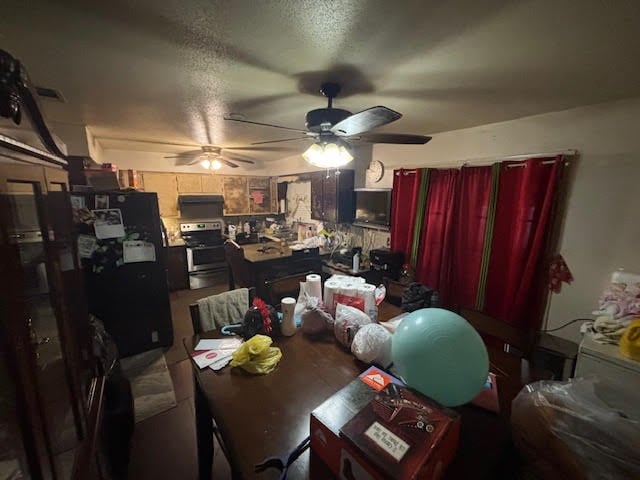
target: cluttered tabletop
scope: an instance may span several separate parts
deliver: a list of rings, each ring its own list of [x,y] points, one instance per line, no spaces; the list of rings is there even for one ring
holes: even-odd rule
[[[313,249],[303,248],[296,250],[295,246],[281,245],[275,242],[270,242],[266,243],[243,245],[244,254],[245,260],[254,263],[285,259],[296,255],[319,256],[328,255],[329,251],[321,247]]]

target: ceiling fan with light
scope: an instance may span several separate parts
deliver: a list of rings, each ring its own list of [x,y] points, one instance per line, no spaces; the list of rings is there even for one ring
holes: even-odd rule
[[[226,120],[282,129],[302,133],[298,137],[257,142],[251,145],[257,145],[309,139],[317,140],[302,154],[306,161],[315,166],[325,168],[338,168],[347,164],[353,159],[348,141],[355,140],[370,143],[405,144],[425,144],[432,138],[428,136],[408,134],[380,133],[368,133],[373,129],[393,122],[401,118],[402,114],[383,106],[375,106],[354,114],[346,110],[333,107],[333,100],[340,91],[340,85],[336,83],[323,83],[320,91],[328,100],[327,108],[322,108],[309,111],[306,115],[306,130],[299,129],[229,117],[225,117]]]
[[[240,166],[235,162],[250,164],[254,164],[254,161],[246,158],[238,158],[239,154],[227,151],[232,150],[242,150],[253,149],[250,147],[228,147],[224,148],[219,146],[205,145],[199,149],[180,153],[177,155],[163,157],[168,159],[175,158],[177,166],[184,166],[193,165],[199,162],[205,169],[212,170],[218,170],[225,165],[235,169]]]

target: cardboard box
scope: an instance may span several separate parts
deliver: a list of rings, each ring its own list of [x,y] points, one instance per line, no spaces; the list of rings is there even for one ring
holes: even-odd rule
[[[439,405],[405,386],[400,380],[377,368],[371,367],[358,378],[328,399],[311,413],[311,449],[329,468],[337,478],[352,480],[363,480],[439,478],[455,455],[458,443],[460,422],[458,414]],[[405,422],[410,420],[411,412],[417,412],[424,418],[432,418],[431,423],[425,422],[421,432],[414,432],[417,422],[413,422],[413,428],[393,424],[395,420]],[[404,404],[395,415],[380,400],[393,399],[391,403],[398,401]],[[376,444],[376,439],[382,442],[392,442],[391,453]]]

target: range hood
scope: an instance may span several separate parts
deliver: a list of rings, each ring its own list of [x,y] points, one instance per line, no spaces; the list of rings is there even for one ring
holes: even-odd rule
[[[178,195],[178,204],[182,218],[189,219],[210,219],[219,218],[223,216],[224,197],[221,195]]]

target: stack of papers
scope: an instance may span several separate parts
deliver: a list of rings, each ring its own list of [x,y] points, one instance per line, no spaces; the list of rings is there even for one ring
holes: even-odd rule
[[[193,360],[200,369],[208,367],[214,370],[219,370],[228,364],[232,358],[232,354],[242,343],[241,338],[232,338],[228,339],[204,339],[199,341],[192,355]]]

